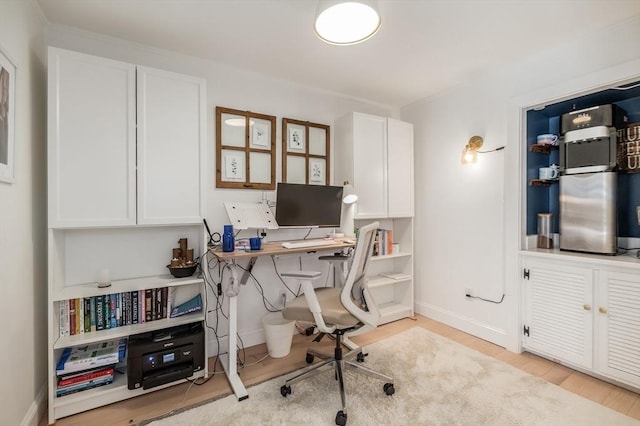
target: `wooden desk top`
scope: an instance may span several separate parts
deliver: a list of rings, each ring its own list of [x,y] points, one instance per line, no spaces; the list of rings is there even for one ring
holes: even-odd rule
[[[227,260],[243,258],[249,258],[263,256],[302,253],[337,250],[355,246],[355,239],[351,238],[340,238],[334,240],[335,244],[308,247],[294,248],[285,248],[281,246],[283,241],[277,242],[273,242],[263,243],[261,251],[241,250],[236,249],[234,252],[223,252],[221,248],[211,249],[208,251],[221,260]]]

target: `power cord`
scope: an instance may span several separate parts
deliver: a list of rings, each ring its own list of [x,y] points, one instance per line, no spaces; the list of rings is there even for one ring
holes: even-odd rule
[[[466,294],[466,297],[470,299],[477,299],[482,301],[496,304],[500,304],[504,301],[505,295],[503,292],[501,299],[498,301],[491,300],[476,296],[474,296],[470,294]]]

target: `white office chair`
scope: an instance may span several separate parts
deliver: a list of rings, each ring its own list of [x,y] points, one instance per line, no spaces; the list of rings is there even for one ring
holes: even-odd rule
[[[328,370],[334,370],[338,382],[342,405],[342,409],[337,412],[335,420],[337,425],[346,425],[347,413],[343,376],[345,368],[356,371],[385,382],[382,390],[388,395],[392,395],[395,391],[392,378],[369,369],[361,365],[364,360],[364,355],[361,348],[354,348],[343,354],[343,338],[363,333],[377,327],[380,314],[368,288],[366,274],[373,248],[378,222],[361,227],[352,262],[344,286],[340,288],[325,287],[314,289],[312,282],[320,276],[320,272],[302,271],[280,274],[284,277],[294,277],[300,279],[304,294],[289,302],[283,311],[283,317],[290,320],[313,322],[320,332],[334,335],[336,343],[333,356],[312,350],[307,351],[306,361],[311,364],[316,356],[324,360],[322,362],[309,366],[301,373],[287,380],[280,390],[283,398],[292,393],[291,385],[302,380]],[[354,357],[357,362],[353,362]]]

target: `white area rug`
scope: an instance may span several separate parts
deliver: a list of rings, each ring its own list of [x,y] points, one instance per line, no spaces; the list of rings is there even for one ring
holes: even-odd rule
[[[348,426],[367,425],[509,425],[580,426],[629,425],[640,426],[640,422],[569,392],[559,387],[419,327],[416,327],[364,348],[369,353],[365,365],[394,377],[396,393],[392,396],[384,395],[382,382],[348,371],[346,378]],[[151,423],[152,426],[198,425],[333,425],[336,413],[341,407],[338,389],[332,372],[327,372],[292,386],[293,393],[285,398],[280,395],[280,388],[286,378],[294,374],[271,380],[249,388],[249,399],[240,402],[232,395]]]

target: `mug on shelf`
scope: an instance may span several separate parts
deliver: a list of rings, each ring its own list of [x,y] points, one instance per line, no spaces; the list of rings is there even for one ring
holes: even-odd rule
[[[558,178],[558,174],[559,168],[555,167],[541,167],[543,168],[539,168],[539,179],[544,180],[551,180],[556,179]]]
[[[547,145],[557,145],[558,143],[558,136],[554,134],[543,134],[537,136],[537,142],[538,144]]]

